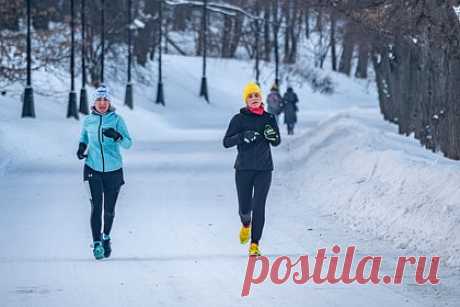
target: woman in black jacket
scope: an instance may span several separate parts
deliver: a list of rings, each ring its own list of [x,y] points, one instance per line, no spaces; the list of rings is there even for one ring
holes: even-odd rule
[[[242,108],[239,113],[233,116],[222,143],[226,148],[237,146],[238,152],[234,167],[236,171],[235,176],[239,205],[239,213],[242,225],[240,232],[240,240],[241,244],[247,243],[251,235],[251,243],[248,254],[255,256],[260,255],[259,244],[265,221],[265,204],[271,182],[273,167],[270,145],[277,146],[282,142],[275,116],[264,111],[261,91],[258,85],[250,82],[244,89],[243,98],[247,106]]]

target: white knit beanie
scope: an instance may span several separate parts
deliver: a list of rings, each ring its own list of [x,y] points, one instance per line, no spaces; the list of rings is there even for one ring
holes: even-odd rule
[[[107,87],[104,85],[102,85],[98,88],[97,88],[93,96],[93,101],[94,103],[97,99],[104,98],[112,102],[112,98]]]

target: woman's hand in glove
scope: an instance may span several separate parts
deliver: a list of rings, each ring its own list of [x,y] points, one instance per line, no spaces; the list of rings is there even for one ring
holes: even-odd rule
[[[113,128],[102,129],[104,130],[102,132],[104,136],[111,138],[115,141],[117,141],[121,139],[122,137],[122,135]]]
[[[87,144],[83,143],[79,143],[79,147],[77,152],[77,156],[79,160],[85,159],[88,156],[84,154],[86,150],[87,146]]]
[[[266,125],[264,131],[264,135],[265,139],[266,139],[271,142],[275,142],[276,141],[278,137],[278,133],[273,128],[271,125]]]
[[[249,144],[250,143],[254,142],[260,134],[256,131],[248,130],[243,132],[243,141]]]

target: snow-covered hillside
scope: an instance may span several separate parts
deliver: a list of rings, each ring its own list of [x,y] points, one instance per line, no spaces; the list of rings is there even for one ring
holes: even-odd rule
[[[117,111],[125,118],[134,140],[133,149],[124,152],[126,181],[119,201],[113,234],[114,257],[96,263],[90,252],[89,201],[82,183],[82,163],[75,158],[81,121],[65,118],[68,86],[61,71],[42,71],[34,75],[37,119],[19,119],[21,85],[15,84],[0,101],[0,192],[2,196],[0,222],[0,306],[7,306],[170,306],[345,306],[455,306],[459,303],[460,267],[460,207],[458,187],[460,172],[458,164],[420,148],[414,140],[396,135],[396,128],[381,120],[373,88],[362,82],[331,73],[337,91],[330,96],[314,93],[308,84],[296,89],[300,99],[300,120],[294,137],[287,136],[283,125],[281,147],[273,149],[275,172],[267,206],[267,220],[261,247],[263,253],[269,256],[311,254],[320,247],[356,245],[362,255],[383,255],[390,261],[384,269],[391,272],[391,263],[400,255],[440,255],[443,262],[440,270],[441,286],[417,286],[410,282],[401,286],[323,285],[300,286],[292,284],[276,286],[268,282],[254,287],[249,298],[240,297],[247,260],[247,250],[237,240],[239,225],[233,169],[235,151],[223,149],[221,141],[230,118],[242,107],[241,89],[253,77],[252,62],[212,59],[209,64],[210,105],[197,96],[201,74],[201,60],[193,57],[165,56],[165,85],[166,107],[155,105],[154,78],[148,77],[156,67],[138,68],[135,87],[135,110],[123,107],[124,86],[122,76],[107,76],[109,86],[113,89]],[[272,69],[264,67],[262,88],[267,94]]]
[[[380,122],[375,110],[366,110],[352,109],[337,114],[319,123],[315,128],[288,145],[294,159],[299,166],[295,172],[297,180],[303,183],[302,193],[309,204],[318,206],[327,213],[333,214],[353,228],[378,239],[391,239],[397,248],[404,249],[411,247],[432,255],[439,255],[451,266],[460,266],[460,237],[460,209],[458,183],[460,179],[460,164],[422,150],[417,142],[397,135],[395,127]]]

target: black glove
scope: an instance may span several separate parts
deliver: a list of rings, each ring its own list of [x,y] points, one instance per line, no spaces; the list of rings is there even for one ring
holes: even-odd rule
[[[87,157],[88,156],[84,154],[86,150],[87,146],[87,144],[81,142],[80,144],[79,142],[79,147],[77,152],[77,156],[79,160],[81,160]]]
[[[249,144],[250,143],[254,142],[260,134],[256,131],[248,130],[243,132],[243,141]]]
[[[266,126],[265,124],[264,135],[265,139],[266,139],[271,142],[275,142],[276,141],[278,137],[278,133],[276,131],[271,125],[267,124]]]
[[[104,136],[114,139],[114,141],[119,141],[117,140],[122,139],[122,135],[113,128],[106,128],[108,129],[103,129],[102,132]]]

